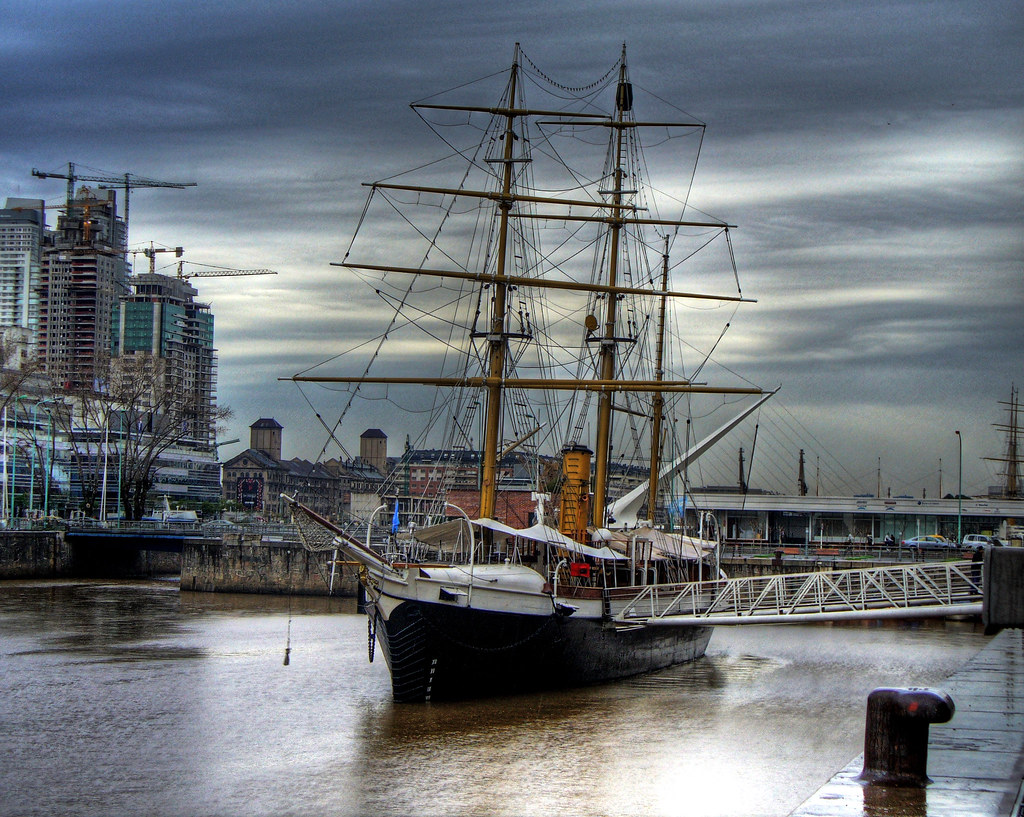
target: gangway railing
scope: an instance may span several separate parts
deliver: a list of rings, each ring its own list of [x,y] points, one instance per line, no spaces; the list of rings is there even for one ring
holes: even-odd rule
[[[982,589],[981,564],[969,562],[944,562],[850,570],[764,576],[670,585],[651,585],[638,592],[609,591],[609,612],[614,623],[625,626],[643,623],[647,625],[755,624],[875,618],[899,618],[981,614]]]

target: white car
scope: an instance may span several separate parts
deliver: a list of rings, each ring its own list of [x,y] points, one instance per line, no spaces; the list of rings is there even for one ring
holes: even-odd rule
[[[998,538],[990,536],[978,534],[971,534],[964,537],[962,544],[964,548],[973,548],[981,547],[985,548],[992,547],[1000,547],[1004,545]]]

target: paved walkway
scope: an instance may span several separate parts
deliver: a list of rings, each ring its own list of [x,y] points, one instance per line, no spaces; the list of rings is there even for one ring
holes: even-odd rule
[[[1024,817],[1020,801],[1024,770],[1024,639],[1020,630],[1006,630],[998,635],[962,669],[937,688],[949,694],[957,710],[948,724],[932,724],[929,733],[928,775],[933,782],[923,789],[906,789],[884,786],[867,786],[856,780],[863,768],[863,756],[859,756],[793,813],[791,817],[1002,817]]]

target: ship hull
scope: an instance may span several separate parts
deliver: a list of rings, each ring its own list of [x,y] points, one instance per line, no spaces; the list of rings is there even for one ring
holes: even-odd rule
[[[372,604],[367,611],[374,619],[376,636],[390,668],[394,700],[402,702],[453,700],[586,685],[627,677],[694,660],[704,655],[713,627],[653,627],[617,628],[599,620],[553,614],[542,616],[454,607],[416,600],[404,600],[392,609],[386,620],[380,608]]]

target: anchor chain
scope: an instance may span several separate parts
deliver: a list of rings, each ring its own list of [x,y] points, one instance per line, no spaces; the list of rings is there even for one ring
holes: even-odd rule
[[[367,645],[369,663],[373,663],[375,654],[375,621],[376,615],[367,617],[368,640]]]

